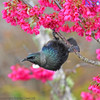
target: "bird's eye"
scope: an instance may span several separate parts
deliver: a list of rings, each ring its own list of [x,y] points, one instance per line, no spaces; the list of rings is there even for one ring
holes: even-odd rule
[[[31,57],[34,59],[35,57],[36,56]]]
[[[34,59],[36,57],[33,56],[31,57],[28,58],[30,59]]]

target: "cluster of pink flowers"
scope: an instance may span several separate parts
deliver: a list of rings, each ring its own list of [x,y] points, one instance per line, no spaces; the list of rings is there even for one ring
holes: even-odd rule
[[[96,85],[90,85],[88,89],[96,93],[100,93],[100,87],[97,83]]]
[[[97,58],[99,61],[100,59],[100,49],[98,49],[96,50]]]
[[[82,100],[93,100],[93,95],[90,93],[86,92],[82,92],[81,94]]]
[[[99,93],[100,95],[100,76],[99,75],[95,77],[93,77],[93,81],[96,83],[92,85],[90,85],[88,89],[95,93]]]
[[[40,5],[36,6],[35,6],[32,8],[28,7],[28,5],[24,4],[19,0],[10,0],[12,1],[4,2],[4,7],[6,8],[2,11],[3,15],[3,18],[6,19],[7,22],[12,24],[13,25],[20,25],[22,29],[26,31],[26,32],[31,34],[35,33],[36,35],[40,33],[39,32],[38,30],[42,24],[45,28],[49,28],[57,30],[55,31],[60,31],[60,30],[67,33],[72,32],[78,32],[76,33],[80,36],[86,36],[86,40],[91,41],[92,39],[92,31],[97,30],[97,31],[95,34],[95,39],[96,39],[100,38],[100,0],[60,0],[59,2],[59,6],[60,4],[61,9],[58,7],[56,3],[54,3],[54,0],[51,0],[51,2],[48,0],[40,0],[38,1]],[[44,13],[46,7],[50,7],[59,12],[55,12],[55,10],[53,13],[49,14]],[[69,28],[68,24],[65,22],[68,21],[74,22],[74,25],[70,27]],[[30,20],[31,18],[31,22]]]
[[[48,0],[38,0],[38,1],[42,7],[43,6],[53,8],[54,10],[59,11],[60,10],[56,4],[55,5],[54,0],[51,0],[51,2]],[[66,0],[61,0],[61,2],[64,2]]]
[[[82,92],[81,95],[82,99],[80,100],[100,100],[100,95],[98,94],[90,93],[86,92]]]
[[[91,84],[88,89],[92,92],[88,93],[90,92],[82,92],[81,94],[82,100],[100,100],[100,75],[99,75],[95,77],[93,77],[93,82],[94,84],[93,85]]]
[[[100,83],[100,75],[99,75],[95,77],[93,77],[93,81],[97,81],[95,82]]]
[[[8,77],[12,79],[14,81],[21,80],[25,80],[23,81],[28,80],[33,78],[33,77],[30,73],[32,72],[27,68],[26,68],[23,66],[18,65],[14,65],[12,66],[11,67],[12,73],[8,74]]]
[[[38,1],[40,5],[37,5],[33,7],[30,7],[19,0],[8,0],[10,1],[6,2],[3,3],[5,8],[2,12],[3,16],[2,14],[3,19],[5,19],[7,23],[11,23],[11,25],[15,25],[13,26],[19,25],[22,29],[28,33],[32,34],[35,33],[36,35],[39,34],[39,29],[41,25],[47,28],[55,29],[57,32],[62,31],[68,33],[72,32],[76,32],[80,37],[85,36],[86,38],[86,40],[91,41],[92,39],[92,31],[96,31],[95,35],[95,39],[99,39],[100,37],[100,0],[59,0],[60,9],[57,5],[54,1],[55,0],[38,0]],[[11,66],[12,73],[11,73],[7,76],[10,78],[14,81],[19,80],[24,80],[35,79],[40,80],[43,82],[54,79],[53,78],[54,72],[42,68],[38,68],[36,69],[32,67],[29,69],[19,65],[13,65],[15,66]],[[99,75],[95,77],[94,76],[93,81],[96,83],[94,84],[89,86],[90,93],[86,92],[82,92],[81,97],[82,95],[82,100],[100,100],[100,77]],[[46,7],[49,7],[54,9],[54,12],[49,14],[45,13],[44,14]],[[97,58],[99,61],[100,59],[100,49],[98,49],[96,50]],[[69,26],[67,22],[71,22],[73,23],[72,26],[69,27]]]
[[[45,8],[46,7],[41,7],[35,6],[32,8],[28,9],[28,6],[27,5],[22,3],[20,0],[18,1],[19,0],[16,0],[12,1],[4,2],[4,7],[6,7],[2,12],[3,15],[2,16],[4,20],[5,18],[7,23],[11,23],[11,25],[17,26],[15,25],[20,25],[21,28],[28,33],[32,34],[35,33],[36,35],[39,34],[38,28],[39,30],[39,26],[37,23],[37,25],[33,27],[33,23],[37,22],[38,19],[40,15],[44,12]],[[27,21],[30,20],[31,19],[32,21],[31,22]],[[35,19],[33,20],[32,19]]]
[[[36,68],[30,67],[30,69],[26,68],[23,66],[18,65],[14,65],[12,66],[11,67],[12,73],[8,74],[8,77],[12,79],[14,81],[21,80],[26,81],[31,79],[35,79],[40,80],[45,83],[45,82],[49,80],[53,80],[53,76],[55,72],[53,71],[48,70],[41,68]]]
[[[84,36],[85,34],[86,40],[91,41],[92,39],[92,31],[99,29],[97,28],[100,27],[100,16],[98,18],[97,14],[99,13],[99,16],[100,14],[100,5],[91,6],[91,5],[86,6],[86,0],[82,0],[82,3],[77,6],[80,6],[76,9],[75,13],[78,12],[77,15],[79,14],[79,15],[76,21],[74,19],[75,24],[76,25],[72,26],[72,29],[74,33],[75,31],[79,34],[77,35]],[[95,38],[96,39],[100,38],[100,35],[97,34],[100,34],[100,28],[95,35],[96,35]],[[78,2],[75,2],[75,6],[77,3]],[[95,1],[96,3],[96,0]]]
[[[31,67],[31,70],[33,74],[33,78],[38,79],[36,80],[41,80],[42,82],[46,82],[48,80],[53,80],[53,76],[55,72],[53,71],[47,70],[43,68],[35,68]]]

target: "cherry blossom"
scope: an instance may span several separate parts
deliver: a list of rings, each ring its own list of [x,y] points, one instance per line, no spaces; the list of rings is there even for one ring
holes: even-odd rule
[[[32,68],[34,67],[27,68],[23,66],[21,66],[17,64],[18,65],[15,65],[11,66],[11,68],[12,72],[9,74],[8,75],[9,79],[10,78],[14,81],[20,80],[25,81],[32,79],[40,80],[45,83],[46,82],[50,80],[53,80],[53,75],[56,73],[53,71],[48,70],[38,67],[40,68]]]

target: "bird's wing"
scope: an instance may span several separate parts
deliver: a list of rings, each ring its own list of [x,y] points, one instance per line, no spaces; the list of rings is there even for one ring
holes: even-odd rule
[[[46,57],[44,53],[42,52],[40,52],[40,58],[41,66],[46,64]]]
[[[76,49],[79,53],[80,51],[80,49],[78,45],[76,40],[75,39],[71,37],[72,38],[67,39],[68,42],[73,45],[72,47],[68,49],[69,52],[73,52],[73,49]]]
[[[56,70],[60,68],[61,66],[66,60],[68,56],[68,49],[65,44],[61,41],[57,40],[52,40],[50,41],[44,45],[41,52],[43,52],[44,55],[45,53],[46,59],[46,63],[45,68],[51,70]]]
[[[49,59],[51,56],[52,59],[50,60],[54,60],[53,59],[57,61],[61,60],[62,58],[60,57],[65,57],[66,56],[66,52],[68,52],[68,48],[66,46],[63,42],[58,40],[59,41],[55,40],[52,40],[50,41],[43,46],[42,51],[45,55],[49,56]],[[58,58],[59,56],[59,60]]]

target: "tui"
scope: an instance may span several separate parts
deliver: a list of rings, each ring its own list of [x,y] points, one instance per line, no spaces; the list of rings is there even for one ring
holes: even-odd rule
[[[62,64],[66,61],[70,52],[73,52],[73,46],[79,53],[80,51],[80,49],[78,45],[77,44],[76,40],[74,38],[70,38],[67,40],[72,46],[73,44],[72,48],[69,48],[67,44],[66,44],[61,40],[60,40],[57,38],[54,39],[49,41],[45,44],[40,52],[30,54],[24,59],[21,61],[28,61],[32,63],[37,64],[42,67],[46,69],[55,71],[60,69]]]

